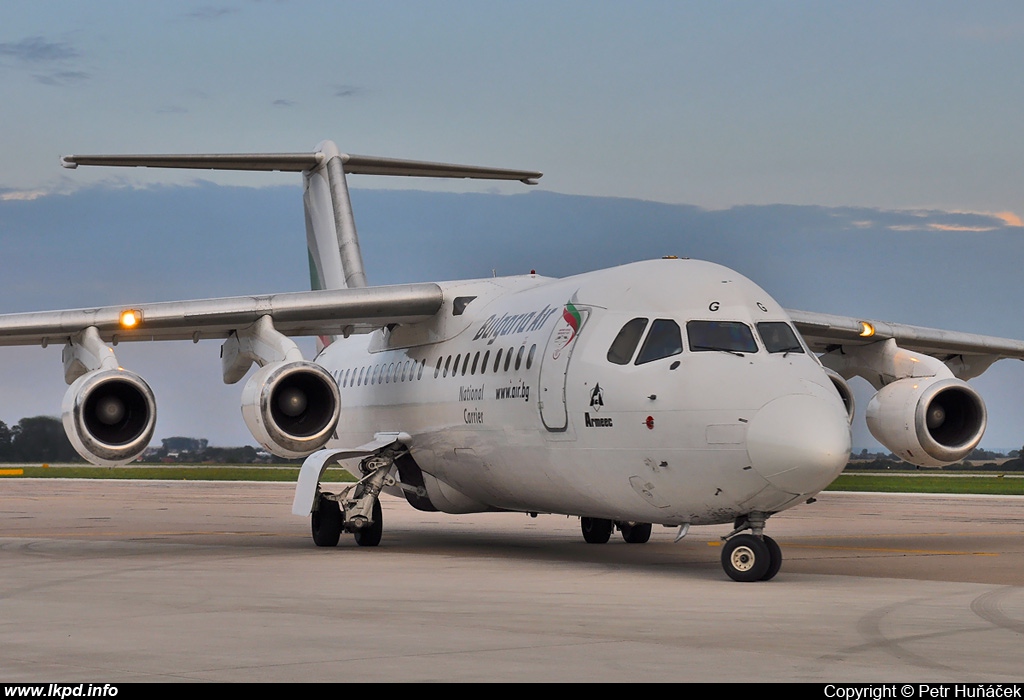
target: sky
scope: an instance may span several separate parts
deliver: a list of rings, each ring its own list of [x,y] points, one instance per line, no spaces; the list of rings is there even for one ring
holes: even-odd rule
[[[197,211],[193,256],[213,260],[183,288],[168,270],[174,237],[155,240],[145,224],[121,233],[118,212],[103,207],[119,190],[205,183],[246,187],[298,186],[296,175],[59,168],[58,157],[65,153],[303,151],[328,138],[352,153],[543,170],[545,176],[533,192],[612,197],[735,212],[753,204],[866,209],[877,219],[903,212],[931,212],[920,235],[865,240],[862,260],[844,248],[852,266],[876,265],[887,272],[871,275],[872,290],[891,291],[892,313],[875,306],[869,312],[899,321],[1019,337],[1019,324],[980,323],[977,305],[1019,316],[1017,300],[956,274],[975,250],[1018,252],[1024,212],[1024,5],[1012,2],[729,2],[285,2],[165,3],[53,1],[0,6],[0,203],[32,202],[46,229],[16,240],[4,238],[5,276],[56,256],[68,263],[5,291],[7,311],[84,305],[138,293],[146,300],[301,289],[305,258],[278,264],[272,253],[234,270],[237,248],[245,245],[230,211]],[[218,361],[174,345],[137,351],[136,369],[185,377],[157,394],[172,415],[220,374]],[[522,185],[362,178],[353,187],[520,194]],[[857,302],[884,299],[844,290],[838,309],[787,297],[801,286],[768,276],[781,300],[795,308],[857,314]],[[38,348],[7,351],[19,377],[59,373],[59,359],[40,360]],[[77,196],[93,203],[87,237],[83,220],[46,219],[44,204]],[[1000,363],[984,378],[996,393],[1024,392],[1021,367]],[[443,275],[448,260],[438,257],[387,273],[400,282],[427,268]],[[780,251],[813,266],[814,240],[780,243]],[[740,251],[718,251],[724,261],[768,286]],[[217,428],[214,444],[244,440],[235,404],[229,428]],[[902,273],[915,245],[928,249],[931,268]],[[127,244],[134,253],[131,272],[112,270],[109,260]],[[956,216],[992,220],[994,226],[960,225]],[[807,209],[781,209],[771,215],[796,217]],[[1008,425],[995,438],[1016,446]],[[190,429],[184,415],[163,424]],[[1020,403],[1008,405],[1015,418],[1024,413]]]

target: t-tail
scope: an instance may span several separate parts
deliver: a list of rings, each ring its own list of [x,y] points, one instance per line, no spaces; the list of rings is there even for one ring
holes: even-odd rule
[[[347,174],[512,180],[534,185],[543,174],[539,172],[385,158],[341,153],[332,141],[323,141],[311,153],[213,154],[171,155],[70,155],[62,157],[61,164],[67,168],[88,165],[226,170],[302,172],[303,194],[311,286],[314,290],[364,287],[368,285],[361,252],[346,178]],[[335,340],[338,336],[320,336],[318,340],[318,352]]]

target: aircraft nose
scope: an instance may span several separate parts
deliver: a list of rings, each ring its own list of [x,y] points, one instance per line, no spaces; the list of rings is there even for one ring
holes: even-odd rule
[[[839,475],[849,460],[851,444],[850,428],[846,415],[838,404],[833,405],[818,397],[805,394],[792,394],[772,400],[758,411],[749,424],[747,435],[747,448],[752,467],[775,487],[788,493],[802,494],[820,491]]]

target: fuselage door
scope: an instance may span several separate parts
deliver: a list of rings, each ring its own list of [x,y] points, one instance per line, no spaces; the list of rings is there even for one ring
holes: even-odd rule
[[[539,407],[542,423],[547,430],[553,432],[564,432],[567,427],[567,413],[565,391],[568,365],[579,336],[589,316],[590,310],[569,302],[563,308],[561,318],[556,322],[547,342],[546,348],[541,360],[539,386]]]

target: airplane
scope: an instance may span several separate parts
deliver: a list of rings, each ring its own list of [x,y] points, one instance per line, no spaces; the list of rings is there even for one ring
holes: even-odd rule
[[[535,274],[444,282],[370,286],[365,273],[346,179],[350,174],[493,179],[535,184],[543,173],[346,154],[326,140],[309,153],[170,155],[68,155],[61,165],[301,172],[312,290],[300,292],[0,315],[0,345],[61,344],[67,392],[62,403],[62,424],[79,455],[96,464],[119,465],[138,459],[154,435],[157,401],[145,380],[120,366],[113,346],[128,341],[220,338],[223,380],[237,384],[257,365],[241,391],[241,416],[255,439],[274,455],[302,460],[291,512],[309,519],[314,545],[331,548],[348,532],[359,546],[377,546],[382,540],[381,492],[404,497],[413,508],[455,514],[490,511],[579,516],[585,543],[606,544],[616,530],[629,545],[646,543],[655,524],[677,528],[677,542],[695,525],[730,524],[720,555],[726,576],[741,583],[772,580],[783,565],[781,547],[765,531],[770,516],[812,500],[842,472],[850,455],[854,399],[847,380],[864,377],[876,391],[866,410],[867,427],[881,444],[911,464],[934,467],[960,461],[979,444],[988,420],[983,398],[966,382],[1002,358],[1024,359],[1024,341],[787,309],[741,274],[714,263],[671,256],[555,279]],[[325,468],[340,463],[358,479],[334,494],[320,486]],[[317,337],[317,357],[307,361],[293,339],[296,335]]]

